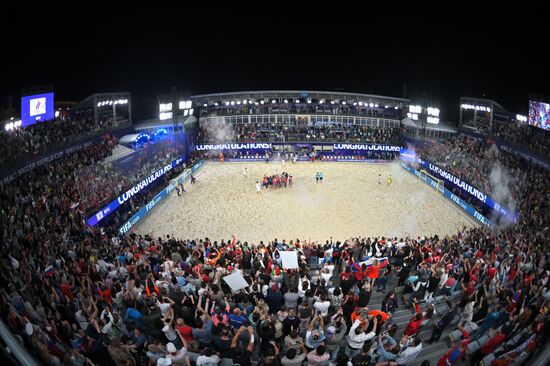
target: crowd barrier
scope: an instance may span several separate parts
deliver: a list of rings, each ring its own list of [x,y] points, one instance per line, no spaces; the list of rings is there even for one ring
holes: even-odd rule
[[[467,203],[454,194],[450,191],[445,188],[436,181],[425,174],[417,170],[401,161],[400,160],[400,165],[405,169],[416,176],[425,183],[429,185],[437,190],[447,198],[463,209],[466,213],[481,223],[490,227],[495,227],[494,223],[480,213]]]
[[[196,163],[189,169],[185,169],[181,175],[175,178],[160,192],[149,202],[145,205],[140,208],[137,213],[133,215],[130,219],[119,228],[119,232],[122,236],[125,234],[142,219],[163,199],[168,196],[171,191],[178,185],[181,184],[194,173],[204,164],[204,160],[201,160]]]

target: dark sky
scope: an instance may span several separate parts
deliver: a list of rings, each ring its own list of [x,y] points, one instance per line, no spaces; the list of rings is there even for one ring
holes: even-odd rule
[[[315,90],[343,90],[401,97],[406,83],[408,98],[420,97],[423,92],[442,107],[443,118],[457,121],[459,96],[485,97],[497,101],[512,112],[526,113],[529,92],[550,95],[549,58],[547,54],[550,36],[543,15],[549,11],[541,6],[510,9],[500,14],[504,6],[480,8],[476,1],[456,4],[420,2],[408,10],[395,4],[383,10],[368,4],[364,9],[350,4],[322,3],[306,8],[296,8],[294,4],[265,3],[222,9],[213,3],[204,8],[194,8],[186,2],[181,9],[169,4],[147,3],[147,9],[133,10],[88,2],[71,12],[50,9],[8,8],[10,24],[4,44],[8,57],[2,57],[4,76],[0,86],[0,96],[11,95],[19,96],[22,87],[46,84],[54,84],[57,100],[80,100],[94,92],[131,91],[138,117],[149,117],[157,112],[156,99],[158,94],[170,93],[173,85],[181,92],[192,94],[246,90],[284,89]]]

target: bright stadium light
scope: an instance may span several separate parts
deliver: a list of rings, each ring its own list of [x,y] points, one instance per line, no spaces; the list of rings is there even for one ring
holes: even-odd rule
[[[334,105],[335,102],[333,101],[331,101],[330,104]]]
[[[396,106],[393,108],[396,110],[399,108]]]
[[[363,102],[360,101],[358,104],[360,105],[358,106],[363,106]]]
[[[271,102],[272,102],[273,105],[274,103],[275,105],[276,101],[274,98]]]
[[[172,103],[161,103],[159,107],[159,111],[162,112],[171,111],[172,109]],[[181,108],[181,103],[180,105],[180,110]]]
[[[227,101],[225,103],[226,106],[229,106],[230,103]]]
[[[256,106],[260,104],[257,102],[255,102],[254,105],[256,105]]]
[[[369,103],[369,107],[372,108],[374,107],[374,104],[373,103]]]
[[[189,110],[185,109],[183,113],[183,116],[188,116],[189,112]]]
[[[325,101],[325,99],[320,99],[319,102],[319,104],[323,104]]]
[[[356,106],[357,106],[357,102],[354,102],[353,105]]]
[[[346,105],[346,101],[342,101],[342,105]]]
[[[233,106],[235,105],[235,101],[231,101],[230,105],[231,103],[231,106]]]
[[[245,99],[242,101],[243,105],[245,105],[249,102]]]
[[[194,110],[192,107],[189,111],[189,115],[192,115]]]
[[[307,103],[310,104],[311,104],[312,100],[311,98],[307,98]]]
[[[159,114],[159,119],[162,120],[166,120],[172,118],[172,112],[164,112]]]
[[[385,110],[386,109],[390,107],[387,105],[384,106]]]
[[[523,122],[527,122],[527,117],[519,114],[516,115],[516,120],[519,121]]]
[[[55,111],[55,117],[58,118],[60,113],[59,111]]]
[[[439,118],[435,117],[429,116],[427,118],[427,123],[436,124],[440,123],[439,122]]]
[[[213,104],[216,106],[218,106],[218,103],[216,102]]]
[[[284,103],[287,104],[288,102],[288,100],[286,99],[284,99]]]
[[[97,107],[100,107],[101,106],[101,102],[98,102],[97,105]]]
[[[259,102],[263,105],[265,102],[266,101],[262,100]]]
[[[298,98],[296,98],[295,103],[298,104],[300,103],[300,99]]]
[[[380,106],[377,104],[375,104],[374,107],[377,108]]]
[[[237,105],[240,105],[241,103],[240,99],[239,101],[238,99],[236,102]]]
[[[206,103],[202,105],[204,106],[202,107],[207,107],[209,105]]]

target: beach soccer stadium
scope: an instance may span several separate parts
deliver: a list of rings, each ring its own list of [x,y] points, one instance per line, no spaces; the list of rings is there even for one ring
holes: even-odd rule
[[[136,122],[132,115],[132,95],[126,92],[96,93],[77,103],[57,102],[52,90],[22,96],[21,116],[6,119],[0,134],[0,227],[2,231],[2,318],[0,332],[4,354],[11,363],[21,365],[324,365],[544,365],[550,358],[549,285],[550,158],[549,103],[542,97],[531,98],[526,116],[511,112],[496,101],[465,96],[456,101],[459,121],[443,121],[439,105],[428,100],[342,92],[272,90],[195,95],[158,95],[158,117]]]

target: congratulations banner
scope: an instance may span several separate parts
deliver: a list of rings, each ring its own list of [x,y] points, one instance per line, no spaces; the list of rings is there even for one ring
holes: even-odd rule
[[[333,150],[353,150],[378,151],[399,152],[403,148],[399,146],[387,145],[365,144],[347,144],[344,143],[340,144],[333,144]]]
[[[504,216],[512,215],[515,216],[516,214],[503,207],[489,196],[475,187],[458,178],[452,174],[429,162],[419,158],[417,160],[418,164],[427,169],[431,173],[437,177],[442,179],[453,187],[457,188],[463,192],[476,199],[489,208]]]
[[[224,150],[272,150],[272,143],[228,143],[226,144],[199,144],[195,145],[195,150],[200,151],[208,151],[213,150],[217,151]]]
[[[460,207],[471,216],[478,221],[484,225],[487,225],[493,227],[494,225],[491,221],[476,210],[467,203],[439,184],[428,176],[420,172],[401,161],[400,164],[404,169],[417,176],[423,181],[431,186],[435,188],[446,197],[452,201]]]
[[[119,228],[119,233],[123,235],[125,234],[135,225],[151,211],[153,207],[157,205],[161,200],[168,196],[171,191],[178,185],[183,183],[188,177],[202,166],[205,161],[201,160],[191,167],[191,169],[187,169],[178,177],[171,182],[167,187],[160,192],[149,202],[144,206],[140,208],[138,212],[131,217],[126,223]]]
[[[184,157],[182,156],[171,163],[161,168],[135,185],[97,212],[87,220],[88,225],[94,226],[106,217],[115,211],[120,206],[161,177],[171,170],[184,162]]]

